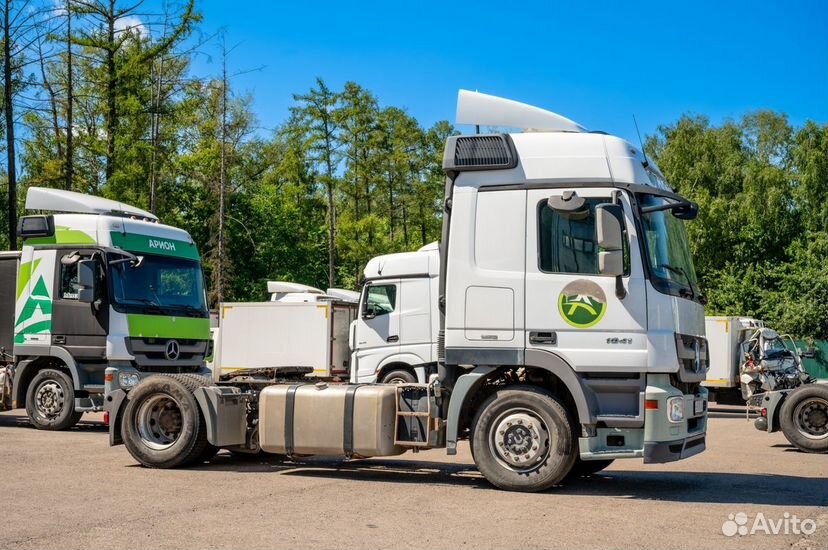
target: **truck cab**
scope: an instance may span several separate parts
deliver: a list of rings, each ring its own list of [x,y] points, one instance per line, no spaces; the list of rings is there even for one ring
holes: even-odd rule
[[[430,374],[436,373],[437,351],[437,337],[439,330],[439,317],[437,307],[439,276],[439,248],[437,243],[431,243],[414,252],[384,255],[370,259],[364,271],[364,283],[360,298],[359,315],[351,327],[352,356],[351,379],[352,383],[426,383]]]
[[[535,384],[544,387],[564,403],[577,427],[581,462],[636,456],[653,463],[675,460],[699,453],[705,446],[707,390],[700,385],[708,368],[704,320],[704,298],[699,289],[684,223],[696,216],[697,206],[674,192],[654,163],[626,140],[600,132],[590,132],[560,115],[493,96],[460,91],[457,119],[459,123],[525,128],[523,133],[450,136],[443,158],[447,179],[441,257],[440,308],[443,316],[441,340],[441,382],[453,391],[449,412],[447,448],[452,454],[456,436],[480,421],[479,392],[498,392],[498,386]],[[504,431],[492,425],[489,462],[517,466]],[[550,428],[537,416],[514,411],[503,416],[504,426],[519,420],[541,433]]]
[[[3,313],[10,342],[3,342],[5,366],[11,385],[1,396],[6,408],[25,407],[33,426],[43,429],[64,429],[73,426],[85,411],[102,410],[106,383],[134,384],[147,372],[201,372],[209,341],[209,323],[199,254],[191,237],[183,230],[161,224],[153,214],[122,203],[61,190],[29,188],[26,205],[29,210],[58,213],[26,216],[20,219],[18,234],[24,242],[21,253],[7,253],[1,263],[15,262],[16,284],[4,286]],[[105,373],[109,366],[121,374],[109,381]]]

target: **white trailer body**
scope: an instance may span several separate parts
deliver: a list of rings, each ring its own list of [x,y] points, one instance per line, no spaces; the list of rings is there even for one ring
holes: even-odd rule
[[[349,326],[354,317],[355,305],[342,302],[327,301],[313,302],[271,302],[225,303],[220,305],[219,328],[216,332],[215,352],[213,364],[213,377],[217,379],[224,375],[240,370],[288,367],[312,367],[314,377],[346,376],[349,369],[349,355],[348,338]]]
[[[747,339],[756,329],[764,326],[763,322],[755,318],[732,316],[707,316],[705,320],[705,330],[708,343],[710,362],[710,367],[703,385],[710,388],[739,388],[740,366],[742,362],[741,343]]]

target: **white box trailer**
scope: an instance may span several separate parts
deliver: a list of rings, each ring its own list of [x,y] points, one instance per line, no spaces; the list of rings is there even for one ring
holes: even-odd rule
[[[743,360],[741,346],[742,342],[747,340],[755,330],[764,326],[763,322],[755,318],[734,316],[706,316],[705,321],[705,330],[708,343],[708,350],[710,367],[703,385],[712,389],[739,389],[740,366]]]
[[[313,377],[346,377],[349,371],[349,328],[356,315],[356,304],[336,299],[326,299],[317,301],[279,301],[236,303],[221,303],[219,310],[219,327],[215,332],[215,352],[212,366],[214,380],[241,370],[289,367],[311,367]]]

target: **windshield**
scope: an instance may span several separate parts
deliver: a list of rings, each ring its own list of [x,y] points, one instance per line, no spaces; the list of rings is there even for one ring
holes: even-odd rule
[[[655,287],[662,291],[679,290],[679,295],[692,298],[699,298],[698,282],[693,263],[686,230],[683,221],[673,216],[670,209],[641,214],[644,231],[649,265]],[[641,209],[662,205],[667,201],[662,197],[651,195],[638,195]]]
[[[203,317],[207,315],[202,273],[200,264],[196,261],[172,257],[146,254],[138,257],[138,262],[120,262],[111,265],[113,303],[131,310]]]

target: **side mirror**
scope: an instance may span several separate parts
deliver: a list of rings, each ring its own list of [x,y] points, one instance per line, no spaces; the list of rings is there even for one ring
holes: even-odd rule
[[[602,275],[615,276],[622,276],[624,271],[623,252],[623,234],[621,222],[623,211],[621,205],[605,204],[596,206],[596,221],[597,243],[601,250],[598,257],[599,271]]]
[[[91,259],[83,260],[77,262],[78,272],[78,301],[86,303],[92,303],[95,299],[95,283],[96,261]]]
[[[682,206],[672,209],[672,213],[675,218],[683,220],[692,220],[697,217],[699,208],[697,203],[690,202],[686,205]]]
[[[362,318],[365,319],[372,319],[376,317],[376,312],[373,307],[370,307],[366,305],[363,309],[362,314]]]

